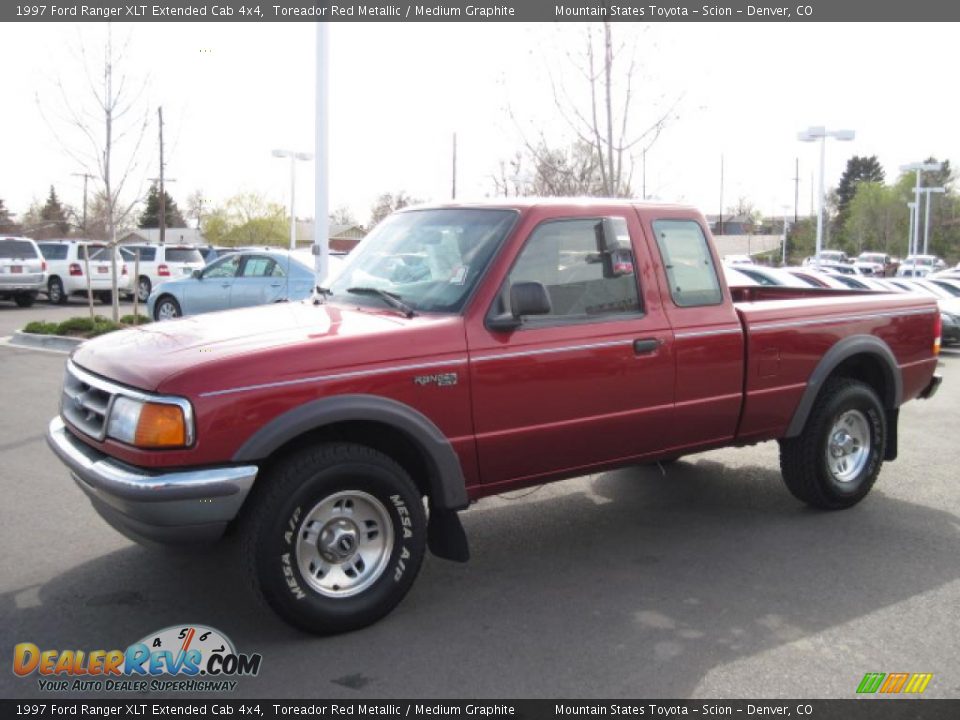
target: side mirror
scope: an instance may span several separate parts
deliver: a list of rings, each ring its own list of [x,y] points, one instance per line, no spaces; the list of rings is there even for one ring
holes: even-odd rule
[[[501,331],[509,331],[515,329],[521,325],[521,318],[525,316],[549,314],[552,310],[550,298],[546,288],[540,282],[519,282],[510,287],[510,311],[489,319],[486,324],[489,329]]]
[[[596,242],[603,268],[603,278],[610,279],[634,273],[632,250],[629,237],[629,232],[623,219],[607,217],[595,224]]]
[[[202,280],[203,276],[202,270],[198,269],[194,269],[191,274],[192,278],[200,280]]]

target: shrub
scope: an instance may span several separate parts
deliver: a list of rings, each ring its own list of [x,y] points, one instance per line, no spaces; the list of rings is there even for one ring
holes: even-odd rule
[[[23,332],[27,333],[36,334],[51,335],[56,334],[58,327],[57,323],[42,321],[32,321],[24,327]]]

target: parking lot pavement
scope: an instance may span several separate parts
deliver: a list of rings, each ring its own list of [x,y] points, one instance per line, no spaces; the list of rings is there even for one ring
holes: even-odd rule
[[[19,308],[12,302],[0,302],[0,337],[9,336],[30,322],[39,320],[54,322],[60,322],[74,316],[88,316],[89,312],[88,306],[85,298],[72,297],[67,305],[55,305],[49,304],[42,295],[31,308]],[[110,318],[112,311],[111,306],[102,304],[95,298],[94,305],[94,313]],[[133,314],[133,305],[132,301],[121,300],[120,305],[121,314]],[[143,303],[140,303],[140,314],[147,314]]]
[[[168,552],[134,545],[103,524],[43,443],[43,430],[55,410],[64,357],[0,347],[4,381],[0,395],[0,543],[0,653],[25,640],[44,648],[120,649],[160,628],[183,623],[205,623],[226,632],[241,652],[263,653],[260,676],[241,680],[235,697],[315,698],[432,697],[851,697],[865,672],[932,672],[927,697],[960,697],[956,640],[960,633],[960,510],[955,432],[960,423],[960,352],[944,352],[942,391],[931,401],[908,403],[901,415],[900,459],[886,466],[871,496],[848,512],[815,512],[796,503],[781,485],[775,444],[702,453],[667,468],[639,467],[572,480],[480,502],[463,515],[474,559],[462,566],[429,557],[410,595],[393,614],[371,628],[332,638],[309,637],[287,627],[251,599],[230,542],[209,551]],[[38,696],[36,679],[19,679],[9,671],[0,673],[2,697]]]

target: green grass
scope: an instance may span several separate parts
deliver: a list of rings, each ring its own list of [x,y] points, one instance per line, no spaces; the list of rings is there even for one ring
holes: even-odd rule
[[[24,333],[90,338],[125,328],[150,322],[146,316],[124,315],[119,323],[115,322],[103,316],[97,315],[92,319],[88,317],[73,317],[59,323],[40,321],[32,321],[23,328]]]

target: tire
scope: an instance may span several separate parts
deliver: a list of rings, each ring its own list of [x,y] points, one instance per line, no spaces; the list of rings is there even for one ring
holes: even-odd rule
[[[54,276],[49,279],[47,288],[48,292],[48,299],[51,304],[63,305],[68,303],[68,297],[64,290],[62,282],[59,277]]]
[[[14,298],[15,302],[18,307],[25,308],[31,307],[34,303],[36,299],[36,295],[33,293],[19,293]]]
[[[171,320],[182,316],[182,311],[176,299],[169,295],[164,295],[157,300],[154,309],[154,321]]]
[[[145,302],[147,301],[152,290],[152,284],[149,278],[145,276],[140,276],[137,282],[136,291],[140,302]]]
[[[113,295],[112,291],[102,291],[97,294],[98,298],[103,305],[111,305],[113,301]]]
[[[247,501],[248,510],[241,521],[240,535],[241,551],[255,591],[283,620],[303,630],[324,635],[354,630],[371,624],[386,615],[402,600],[412,585],[422,563],[426,541],[426,520],[421,495],[407,473],[394,461],[378,451],[353,443],[332,443],[306,448],[281,461],[257,481],[257,490]],[[366,557],[355,550],[366,546]],[[353,521],[364,518],[363,528]]]
[[[887,437],[886,413],[875,391],[863,382],[844,378],[835,378],[824,384],[799,437],[780,440],[780,460],[782,476],[789,491],[798,499],[816,508],[833,510],[851,507],[864,498],[872,488],[880,471],[885,453]]]

